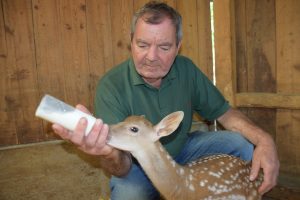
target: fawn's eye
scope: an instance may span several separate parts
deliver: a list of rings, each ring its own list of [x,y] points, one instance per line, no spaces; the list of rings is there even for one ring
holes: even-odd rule
[[[140,130],[136,127],[130,127],[130,131],[134,132],[135,133],[136,133]]]

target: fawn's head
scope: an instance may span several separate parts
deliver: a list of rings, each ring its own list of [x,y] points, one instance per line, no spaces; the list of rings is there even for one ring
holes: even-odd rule
[[[124,121],[114,125],[111,125],[109,131],[109,137],[108,144],[116,148],[127,151],[133,151],[142,148],[146,145],[151,142],[153,143],[160,139],[160,138],[168,135],[175,131],[178,127],[183,118],[184,114],[181,110],[168,115],[161,120],[157,125],[153,126],[151,122],[148,121],[145,117],[141,116],[131,116],[125,119]]]

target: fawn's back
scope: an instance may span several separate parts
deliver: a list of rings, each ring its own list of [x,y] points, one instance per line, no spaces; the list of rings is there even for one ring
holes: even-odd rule
[[[187,173],[185,174],[188,178],[185,183],[187,187],[191,190],[199,191],[199,196],[195,195],[202,199],[245,199],[249,200],[260,199],[260,195],[258,193],[258,188],[263,180],[261,174],[258,179],[254,181],[250,181],[249,176],[251,168],[251,164],[244,161],[236,157],[223,154],[219,155],[214,155],[206,157],[190,163],[184,166]]]

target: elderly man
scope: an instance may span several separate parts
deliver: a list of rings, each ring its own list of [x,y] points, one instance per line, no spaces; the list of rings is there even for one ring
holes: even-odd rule
[[[265,193],[275,185],[278,174],[279,164],[275,145],[270,135],[255,125],[245,116],[237,110],[232,108],[216,88],[199,69],[195,66],[191,60],[178,54],[181,45],[182,33],[182,23],[180,14],[171,7],[164,3],[154,2],[148,2],[133,17],[131,33],[131,45],[132,57],[115,67],[100,80],[97,88],[95,102],[95,114],[99,118],[88,136],[84,136],[84,131],[88,122],[82,118],[72,134],[67,130],[57,124],[53,124],[54,131],[64,139],[71,141],[86,153],[97,156],[101,162],[103,169],[112,174],[111,183],[111,199],[159,199],[159,194],[147,177],[137,161],[132,158],[130,154],[113,148],[106,144],[109,128],[108,124],[120,122],[130,115],[144,115],[154,124],[161,120],[165,115],[178,110],[184,111],[185,116],[183,121],[176,133],[161,141],[167,150],[178,163],[184,164],[209,154],[224,153],[234,155],[246,160],[252,160],[251,180],[255,180],[261,168],[264,173],[264,181],[260,188],[260,193]],[[204,118],[208,120],[217,120],[228,131],[216,132],[195,132],[189,135],[193,112],[197,112]],[[78,109],[88,112],[85,107],[78,105]]]

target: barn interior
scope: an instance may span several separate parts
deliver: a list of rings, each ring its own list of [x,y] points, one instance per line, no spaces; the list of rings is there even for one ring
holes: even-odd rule
[[[114,66],[130,57],[130,26],[132,14],[148,1],[142,0],[0,0],[0,145],[0,200],[31,199],[63,200],[90,199],[109,199],[109,175],[102,170],[97,159],[80,151],[73,145],[60,139],[54,134],[50,123],[35,117],[35,111],[42,97],[46,94],[50,94],[72,105],[79,103],[86,105],[90,110],[94,111],[94,95],[98,80]],[[258,125],[271,134],[276,144],[280,162],[280,172],[277,186],[263,196],[264,200],[293,199],[300,199],[300,38],[300,0],[164,0],[170,5],[177,9],[183,17],[183,41],[180,54],[187,56],[213,81],[232,106],[239,109]],[[212,130],[217,127],[214,123],[207,125],[196,115],[193,129],[207,128]]]

